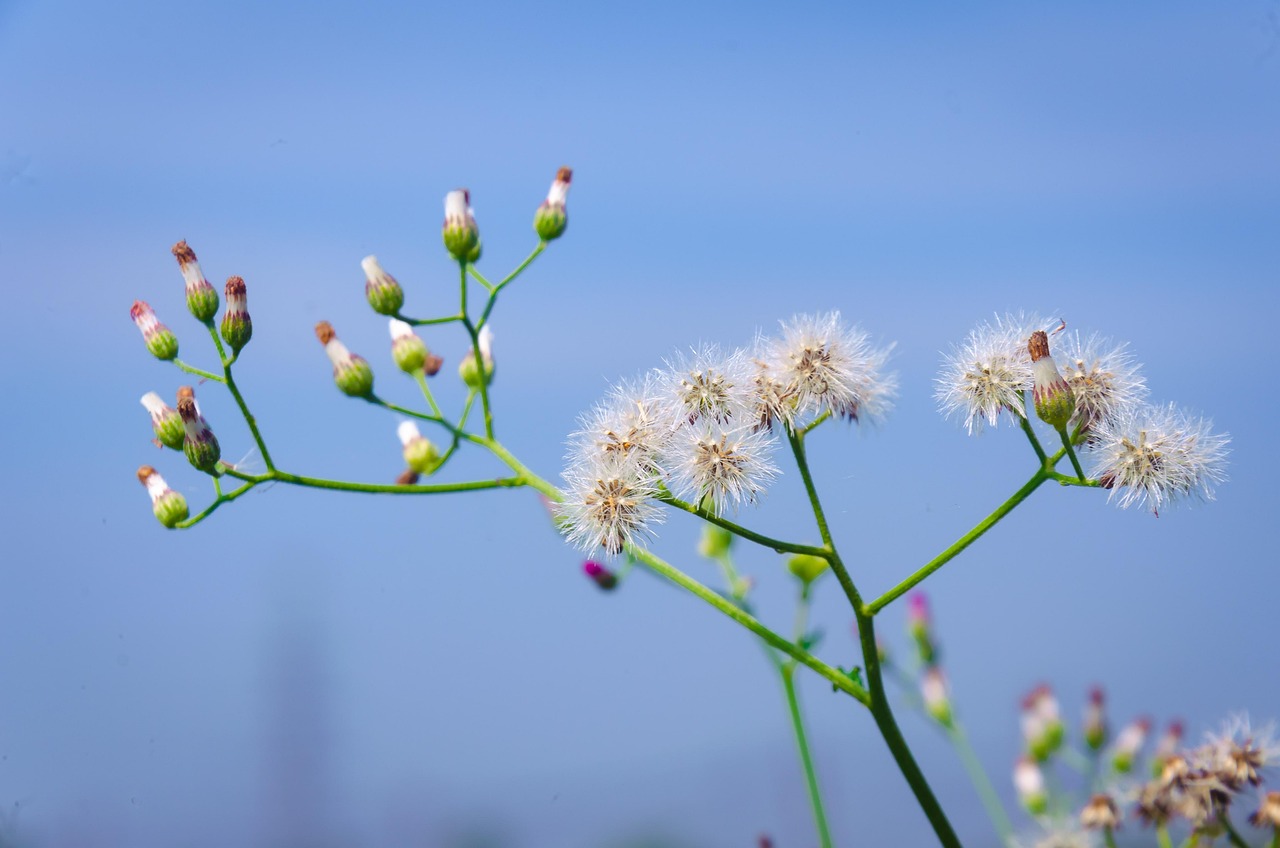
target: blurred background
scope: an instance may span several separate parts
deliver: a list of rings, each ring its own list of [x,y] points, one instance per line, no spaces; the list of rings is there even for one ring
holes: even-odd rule
[[[564,437],[608,385],[701,340],[736,346],[796,312],[835,309],[895,348],[902,399],[883,428],[825,427],[810,447],[836,535],[865,594],[878,595],[963,533],[1026,480],[1035,464],[1020,433],[1005,427],[973,439],[937,414],[931,392],[942,353],[993,312],[1029,308],[1132,344],[1157,401],[1175,400],[1232,434],[1231,480],[1210,505],[1160,514],[1117,510],[1101,492],[1048,487],[927,584],[959,713],[998,789],[1011,804],[1019,698],[1039,681],[1055,686],[1073,733],[1089,685],[1106,686],[1113,720],[1185,718],[1192,740],[1234,711],[1280,717],[1274,642],[1277,444],[1271,346],[1280,262],[1280,2],[876,4],[345,4],[0,2],[0,278],[5,286],[0,622],[0,845],[752,846],[765,833],[781,848],[816,844],[780,687],[747,634],[691,598],[639,572],[608,596],[586,580],[532,493],[503,491],[427,499],[328,494],[279,486],[250,494],[189,533],[160,529],[133,472],[149,462],[199,510],[213,492],[178,454],[155,450],[139,396],[190,381],[147,355],[126,313],[135,297],[150,301],[197,366],[217,361],[184,304],[171,244],[187,238],[214,284],[243,275],[255,330],[236,371],[279,466],[294,473],[387,482],[401,470],[395,417],[339,395],[311,326],[323,318],[374,364],[383,396],[412,404],[417,389],[391,365],[385,322],[365,305],[360,259],[373,252],[406,288],[408,314],[444,314],[455,298],[455,275],[438,239],[445,191],[469,186],[486,247],[481,270],[499,277],[535,246],[530,219],[559,165],[575,168],[568,232],[505,295],[494,317],[498,436],[544,477],[559,474]],[[837,843],[930,845],[933,839],[866,713],[808,674],[801,686]],[[925,720],[904,714],[903,727],[967,845],[996,842],[954,753]],[[741,522],[816,542],[793,470]],[[787,631],[793,589],[777,555],[741,548],[763,618]],[[857,648],[833,580],[818,587],[819,655],[848,666]],[[229,459],[256,460],[230,398],[210,384],[196,391]],[[706,582],[718,575],[695,555],[696,523],[673,515],[656,550]],[[447,360],[436,387],[448,409],[462,403],[455,370],[466,340],[443,329],[423,336]],[[445,479],[494,475],[494,461],[464,454]],[[902,602],[880,616],[886,640],[904,649]]]

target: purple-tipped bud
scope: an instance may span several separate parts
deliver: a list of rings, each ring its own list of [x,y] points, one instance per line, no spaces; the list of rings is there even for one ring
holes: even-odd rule
[[[1028,350],[1032,360],[1034,404],[1038,417],[1058,430],[1064,430],[1075,411],[1076,402],[1073,390],[1061,375],[1049,353],[1048,335],[1043,331],[1038,330],[1032,333],[1028,343]]]
[[[396,315],[404,304],[404,292],[395,278],[382,269],[375,256],[371,255],[364,258],[361,264],[366,277],[365,291],[367,300],[376,313],[386,315]]]
[[[445,217],[442,232],[443,242],[449,253],[459,261],[475,262],[479,257],[481,247],[478,227],[470,204],[469,193],[466,189],[458,189],[447,193],[445,200]]]
[[[925,665],[932,665],[937,659],[937,652],[932,633],[932,619],[925,593],[916,592],[909,595],[907,615],[908,634],[916,645],[920,660]]]
[[[945,677],[940,667],[935,665],[927,667],[921,679],[921,692],[926,712],[943,726],[948,727],[952,726],[953,714]]]
[[[252,338],[252,322],[247,309],[247,290],[243,277],[233,276],[228,278],[225,286],[226,308],[220,329],[221,335],[236,355]]]
[[[141,398],[141,402],[150,415],[155,437],[160,444],[175,450],[182,450],[185,432],[182,420],[177,410],[169,406],[154,392],[149,392]]]
[[[392,343],[392,356],[397,366],[406,373],[411,374],[424,369],[429,352],[425,344],[408,323],[391,317],[389,327]]]
[[[131,317],[143,336],[148,351],[158,359],[165,361],[174,359],[178,352],[178,340],[171,330],[159,321],[154,311],[145,301],[136,300],[131,307]]]
[[[1090,690],[1088,702],[1086,706],[1083,724],[1083,735],[1086,743],[1091,750],[1098,751],[1107,743],[1108,731],[1105,713],[1105,698],[1102,687],[1095,686]]]
[[[1113,747],[1112,764],[1114,770],[1122,774],[1127,774],[1132,770],[1136,759],[1144,744],[1151,725],[1150,720],[1144,717],[1135,720],[1123,728],[1117,736]]]
[[[486,324],[480,331],[478,335],[480,358],[483,363],[483,373],[475,353],[475,349],[469,349],[459,366],[459,375],[465,384],[473,391],[478,391],[482,384],[487,385],[492,383],[494,375],[494,362],[492,354],[492,341],[493,335],[490,325]]]
[[[220,457],[220,446],[212,431],[200,413],[193,398],[182,398],[178,405],[178,411],[183,421],[185,433],[183,449],[188,460],[196,469],[209,473],[214,472]]]
[[[583,565],[583,572],[601,589],[607,591],[614,589],[618,583],[618,579],[616,575],[602,564],[594,561],[586,561]]]
[[[1037,763],[1029,757],[1023,756],[1018,759],[1013,774],[1013,781],[1019,800],[1025,809],[1034,816],[1045,812],[1048,805],[1048,797],[1043,773]]]
[[[372,393],[374,378],[372,370],[365,359],[350,352],[337,337],[331,324],[325,320],[316,325],[315,331],[318,339],[323,345],[333,367],[333,375],[335,383],[344,394],[355,397],[367,397]]]
[[[153,513],[163,526],[171,529],[189,516],[188,506],[183,495],[170,489],[165,481],[153,467],[145,465],[138,469],[137,476],[140,482],[145,486],[153,504]]]
[[[1038,762],[1044,762],[1062,745],[1065,735],[1065,728],[1061,719],[1058,702],[1049,686],[1042,684],[1032,690],[1023,700],[1021,720],[1023,732],[1028,754]]]
[[[218,309],[218,297],[215,289],[204,276],[193,250],[183,240],[174,245],[171,250],[178,263],[185,282],[186,304],[191,314],[198,320],[207,324],[211,321]]]
[[[439,468],[442,457],[437,447],[421,434],[416,424],[412,421],[404,421],[398,426],[397,433],[403,448],[403,458],[409,469],[419,474],[429,476]]]
[[[539,207],[535,214],[534,228],[540,239],[546,243],[561,236],[567,227],[567,219],[566,202],[572,176],[572,170],[562,166],[558,171],[545,200]]]

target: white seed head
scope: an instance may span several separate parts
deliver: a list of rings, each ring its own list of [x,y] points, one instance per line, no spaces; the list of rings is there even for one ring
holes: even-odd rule
[[[1027,345],[1031,332],[1042,328],[1045,322],[1038,316],[1019,313],[999,316],[991,323],[982,323],[971,331],[963,344],[946,356],[936,384],[935,396],[944,415],[961,417],[968,434],[980,434],[985,426],[996,426],[1002,411],[1008,410],[1019,416],[1025,416],[1022,392],[1033,388],[1031,360]]]
[[[1125,344],[1115,344],[1096,335],[1083,337],[1077,332],[1067,334],[1058,342],[1056,358],[1064,378],[1073,391],[1076,401],[1076,409],[1071,424],[1091,430],[1100,423],[1115,418],[1126,409],[1144,401],[1148,393],[1140,368]]]
[[[672,436],[669,452],[672,491],[692,503],[700,503],[705,498],[710,499],[713,511],[719,514],[727,508],[735,509],[745,503],[755,503],[779,472],[769,457],[774,443],[768,432],[756,429],[751,422],[737,426],[719,424],[710,420],[702,420],[697,424],[684,428]]]
[[[867,333],[843,323],[838,312],[808,315],[799,315],[781,323],[781,337],[762,341],[760,345],[772,379],[793,391],[799,412],[814,413],[828,412],[849,420],[872,420],[881,417],[891,409],[896,387],[896,377],[883,371],[891,348],[874,348]]]
[[[726,355],[716,345],[704,345],[667,362],[667,368],[657,374],[656,381],[661,411],[673,430],[705,420],[722,424],[743,423],[751,420],[753,406],[751,369],[744,352],[738,349]]]
[[[1156,513],[1162,508],[1183,498],[1213,500],[1213,486],[1226,480],[1225,467],[1230,437],[1211,432],[1212,423],[1204,419],[1190,417],[1171,404],[1166,406],[1142,406],[1123,409],[1112,419],[1099,422],[1093,443],[1094,476],[1111,490],[1110,495],[1123,509],[1136,504],[1148,506]]]
[[[612,388],[605,399],[580,419],[580,429],[570,436],[570,451],[566,458],[573,465],[592,465],[626,458],[634,460],[642,470],[660,474],[662,456],[671,431],[661,416],[659,403],[655,397],[654,375],[650,374],[638,381],[621,383]]]
[[[570,542],[588,552],[603,547],[608,554],[617,554],[626,546],[650,535],[652,525],[663,521],[663,516],[655,499],[658,489],[654,477],[630,458],[617,461],[599,463],[592,468],[583,466],[572,467],[565,472],[565,501],[554,509],[562,524],[562,530]]]

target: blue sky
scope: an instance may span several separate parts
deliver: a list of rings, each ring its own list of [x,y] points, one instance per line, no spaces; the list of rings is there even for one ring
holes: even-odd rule
[[[244,275],[256,332],[237,373],[281,466],[293,472],[384,481],[399,470],[394,418],[338,396],[310,327],[323,318],[374,364],[389,399],[414,399],[386,356],[386,326],[364,306],[359,259],[372,252],[406,285],[410,313],[449,309],[454,278],[437,236],[444,192],[468,185],[485,239],[484,271],[501,274],[534,246],[528,222],[558,165],[575,167],[569,232],[513,288],[495,313],[498,435],[544,477],[558,473],[564,436],[607,385],[700,340],[739,345],[794,312],[835,309],[895,347],[903,397],[886,426],[865,434],[833,426],[811,448],[836,532],[867,592],[881,592],[963,532],[1031,474],[1033,460],[1014,430],[971,438],[935,413],[931,385],[942,352],[991,313],[1028,307],[1132,344],[1154,394],[1210,416],[1234,441],[1230,478],[1214,504],[1152,516],[1107,505],[1096,491],[1044,491],[929,584],[961,713],[1002,793],[1017,749],[1016,700],[1037,681],[1052,681],[1072,716],[1091,682],[1108,686],[1117,718],[1183,715],[1196,735],[1235,709],[1280,718],[1269,613],[1280,584],[1272,548],[1277,450],[1269,379],[1280,250],[1280,5],[1273,1],[1215,4],[654,4],[404,5],[0,3],[0,268],[11,316],[3,344],[4,591],[0,593],[0,823],[38,845],[92,832],[100,845],[267,843],[276,828],[313,827],[337,839],[398,844],[620,845],[648,833],[691,845],[745,845],[767,831],[783,846],[813,841],[779,690],[747,635],[692,600],[640,574],[606,598],[585,581],[530,493],[502,492],[428,500],[337,496],[278,487],[249,496],[190,533],[160,530],[132,473],[148,461],[199,506],[207,484],[178,457],[152,449],[138,396],[186,382],[146,355],[125,312],[142,297],[180,334],[185,359],[212,362],[183,306],[169,245],[187,238],[213,281]],[[867,716],[808,679],[804,691],[838,841],[930,844]],[[921,720],[903,724],[969,845],[992,841],[954,756]],[[789,587],[773,555],[743,549],[764,616],[786,629]],[[808,526],[791,473],[745,522],[802,536]],[[817,599],[828,659],[846,663],[855,648],[834,582]],[[230,457],[251,447],[229,400],[207,385],[198,396]],[[691,553],[697,527],[673,518],[658,550],[708,582],[716,576]],[[440,394],[461,402],[449,378],[466,343],[443,332],[426,339],[448,360]],[[451,474],[488,476],[493,463],[467,456]],[[898,636],[902,611],[890,609],[881,630]],[[290,826],[294,806],[324,810]]]

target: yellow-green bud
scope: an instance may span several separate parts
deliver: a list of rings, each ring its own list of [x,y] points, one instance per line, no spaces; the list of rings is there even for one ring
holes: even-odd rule
[[[170,489],[165,481],[153,467],[145,465],[139,468],[137,474],[139,480],[146,488],[153,504],[153,513],[163,526],[171,529],[189,516],[188,506],[183,495]]]
[[[366,397],[372,394],[374,375],[367,361],[363,358],[350,352],[337,337],[332,325],[325,321],[320,321],[316,326],[315,330],[317,337],[324,346],[327,354],[333,366],[333,375],[335,383],[344,394],[355,397]]]
[[[828,570],[829,561],[822,557],[803,554],[794,554],[787,559],[787,567],[792,574],[806,584],[811,583]]]
[[[458,189],[447,193],[445,200],[445,216],[442,232],[442,236],[445,247],[455,259],[465,261],[474,261],[479,258],[480,242],[478,228],[470,205],[469,192],[465,189]]]
[[[243,277],[233,276],[228,278],[225,286],[226,308],[219,332],[233,352],[237,354],[252,338],[252,322],[247,309],[247,290]]]
[[[550,241],[562,236],[567,226],[567,218],[566,201],[572,175],[571,169],[562,166],[558,172],[545,200],[535,213],[534,228],[540,239],[544,241]]]
[[[150,306],[144,301],[136,300],[131,307],[131,317],[142,334],[148,351],[158,359],[165,361],[174,359],[178,352],[178,340],[169,328],[161,323]]]
[[[140,399],[142,404],[150,414],[155,438],[160,444],[175,450],[182,450],[185,435],[185,430],[181,417],[176,409],[169,406],[154,392],[149,392]]]
[[[733,535],[728,530],[709,523],[704,526],[698,548],[700,555],[709,559],[717,559],[729,553],[733,542]]]
[[[417,336],[410,324],[392,317],[389,322],[389,328],[392,340],[392,357],[398,367],[403,371],[410,374],[424,370],[429,351],[421,338]]]
[[[216,291],[203,275],[193,250],[183,240],[174,245],[171,250],[178,263],[185,282],[186,303],[191,314],[203,323],[209,323],[217,312],[218,300]]]
[[[193,398],[183,397],[178,404],[178,411],[183,421],[185,432],[183,451],[192,466],[207,473],[214,471],[220,458],[220,446],[216,438],[198,409]]]
[[[459,375],[465,384],[473,391],[478,391],[482,385],[487,385],[492,383],[494,376],[494,361],[492,355],[492,332],[489,325],[485,325],[478,334],[480,357],[483,363],[484,372],[482,380],[480,366],[477,362],[475,349],[470,349],[463,358],[459,366]]]
[[[404,421],[399,426],[397,432],[402,443],[404,461],[410,470],[424,476],[430,476],[439,468],[442,458],[440,451],[431,441],[421,435],[414,421]]]
[[[1044,331],[1034,331],[1028,343],[1028,349],[1032,360],[1033,376],[1033,399],[1037,415],[1044,421],[1059,430],[1064,430],[1076,409],[1074,392],[1058,370],[1049,353],[1048,337]]]
[[[404,304],[404,293],[399,283],[379,265],[376,256],[371,255],[362,260],[362,267],[366,276],[365,292],[367,300],[376,313],[386,315],[396,315]]]

